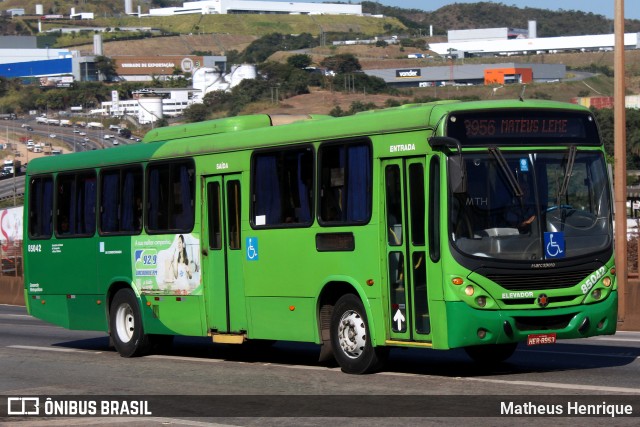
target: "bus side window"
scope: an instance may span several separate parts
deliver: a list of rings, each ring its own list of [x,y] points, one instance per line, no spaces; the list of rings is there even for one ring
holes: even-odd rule
[[[148,232],[191,232],[195,219],[194,201],[195,193],[195,169],[191,160],[177,162],[150,164],[148,168],[147,191],[148,196],[146,221]]]
[[[95,209],[96,205],[97,188],[96,173],[92,170],[91,171],[79,172],[71,174],[62,174],[57,177],[56,184],[56,235],[64,236],[68,235],[83,236],[90,236],[95,233],[96,217]]]
[[[400,173],[398,165],[390,165],[385,168],[386,198],[387,212],[388,244],[391,246],[398,246],[403,244],[403,230],[401,204],[401,194]]]
[[[222,248],[222,233],[221,214],[222,202],[219,182],[208,183],[207,189],[208,211],[209,248],[217,250]]]
[[[33,178],[30,183],[29,196],[29,237],[35,239],[45,239],[50,238],[52,234],[53,216],[53,180],[51,176],[41,177]]]
[[[121,230],[128,233],[137,233],[141,231],[142,221],[142,173],[140,167],[123,170],[123,174],[121,195]]]
[[[322,145],[319,152],[320,164],[320,218],[324,223],[357,224],[367,223],[371,217],[372,195],[372,157],[369,143],[364,141],[337,144],[333,143]]]
[[[241,211],[240,184],[238,180],[234,180],[227,182],[227,217],[229,241],[228,243],[229,249],[241,249],[241,240],[240,231],[241,223],[240,219]]]
[[[313,204],[312,189],[314,171],[312,147],[305,147],[301,149],[288,149],[256,153],[252,160],[252,220],[254,227],[266,227],[299,225],[297,226],[308,225],[312,222],[312,208]]]
[[[107,170],[101,173],[100,222],[100,232],[105,233],[117,233],[136,234],[141,231],[142,223],[142,172],[141,167],[127,167],[129,168]]]

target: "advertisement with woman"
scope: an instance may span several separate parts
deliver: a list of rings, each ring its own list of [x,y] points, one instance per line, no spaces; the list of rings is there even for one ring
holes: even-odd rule
[[[132,253],[134,257],[134,274],[136,286],[142,294],[192,295],[201,294],[200,244],[198,237],[191,234],[178,234],[174,235],[154,236],[143,236],[136,238],[132,241]]]

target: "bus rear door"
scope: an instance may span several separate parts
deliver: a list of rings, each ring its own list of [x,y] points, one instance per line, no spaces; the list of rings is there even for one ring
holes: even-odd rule
[[[385,204],[386,246],[386,254],[388,274],[389,297],[388,316],[389,322],[387,326],[391,340],[408,341],[431,341],[431,331],[427,287],[426,217],[425,166],[425,159],[420,157],[391,159],[382,162],[383,174],[385,182],[383,199]]]
[[[237,334],[247,330],[247,324],[242,265],[244,253],[241,249],[241,185],[240,174],[204,177],[204,190],[202,243],[204,291],[208,330],[214,334],[214,341],[227,342],[237,342],[232,339],[228,341],[217,340],[215,334]]]

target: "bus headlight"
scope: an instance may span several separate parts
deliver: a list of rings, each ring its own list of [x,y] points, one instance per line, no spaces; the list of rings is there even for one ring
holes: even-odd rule
[[[599,289],[594,289],[592,293],[592,297],[596,300],[600,299],[601,295],[601,290]]]
[[[465,294],[468,296],[473,296],[473,295],[475,291],[473,286],[471,285],[467,285],[465,289]]]
[[[485,296],[480,296],[476,298],[476,302],[479,307],[483,307],[485,306],[487,301]]]
[[[610,287],[611,285],[611,278],[609,277],[605,277],[602,281],[603,285],[606,287]]]

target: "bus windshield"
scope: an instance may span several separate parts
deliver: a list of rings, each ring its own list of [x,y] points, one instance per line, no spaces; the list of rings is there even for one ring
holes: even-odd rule
[[[495,147],[484,151],[463,154],[467,183],[465,193],[450,193],[450,235],[455,248],[467,255],[505,260],[533,261],[554,258],[573,258],[605,250],[612,244],[610,189],[604,157],[600,151],[581,151],[574,148],[558,151],[501,151]]]

